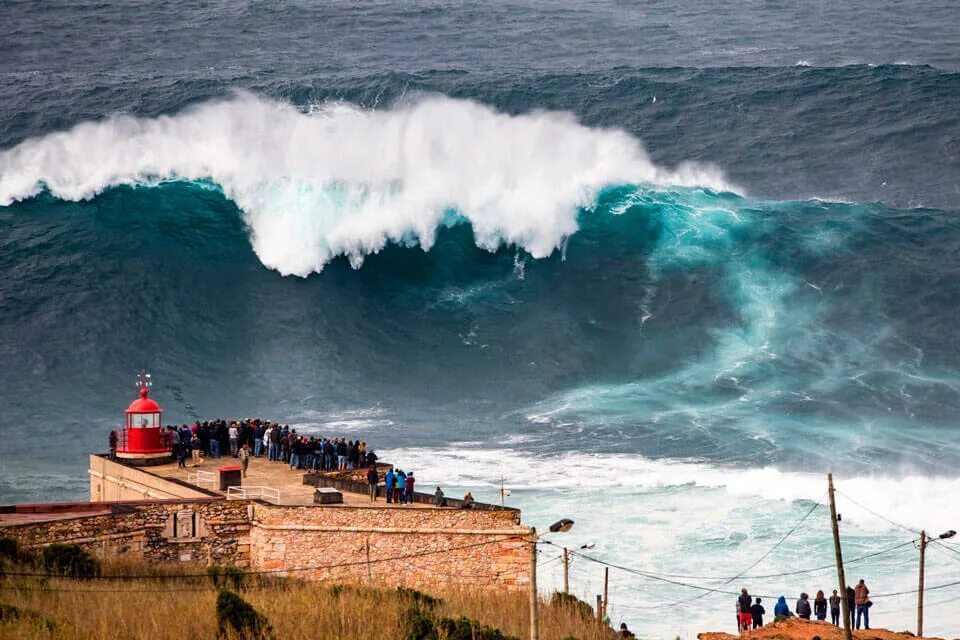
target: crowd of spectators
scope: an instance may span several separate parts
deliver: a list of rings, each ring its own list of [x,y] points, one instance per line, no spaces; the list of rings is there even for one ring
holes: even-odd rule
[[[185,467],[189,457],[195,466],[201,463],[204,457],[220,458],[226,456],[240,458],[242,448],[246,443],[255,458],[266,457],[269,461],[286,464],[292,469],[319,471],[340,471],[366,467],[375,464],[377,456],[363,441],[346,439],[342,437],[323,437],[302,435],[288,426],[257,418],[229,421],[225,420],[197,421],[190,425],[166,426],[165,435],[181,467]],[[115,447],[113,434],[111,440],[111,452]]]
[[[822,590],[817,591],[812,604],[806,592],[801,593],[794,610],[790,609],[785,596],[779,597],[773,611],[775,618],[788,618],[795,615],[799,618],[809,620],[814,616],[818,621],[825,622],[828,612],[833,625],[841,627],[841,614],[843,597],[836,588],[828,598]],[[850,628],[861,629],[861,621],[865,629],[869,629],[869,611],[872,605],[865,580],[861,579],[855,588],[847,586],[845,595],[847,600]],[[763,616],[766,612],[762,604],[762,598],[757,598],[753,601],[745,587],[737,600],[737,611],[738,627],[741,634],[763,626]]]

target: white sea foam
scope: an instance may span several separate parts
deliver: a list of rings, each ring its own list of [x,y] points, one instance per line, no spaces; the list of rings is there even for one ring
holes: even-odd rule
[[[786,594],[792,604],[799,592],[834,588],[833,550],[826,498],[825,474],[793,472],[772,468],[733,468],[684,460],[653,460],[634,455],[598,455],[582,453],[535,455],[518,450],[458,446],[432,449],[413,448],[381,451],[383,458],[415,472],[425,492],[441,484],[449,496],[458,496],[469,488],[480,501],[499,502],[500,479],[511,493],[505,503],[523,509],[523,521],[543,531],[554,520],[567,516],[577,522],[571,532],[546,539],[577,551],[583,543],[595,546],[585,554],[604,561],[649,572],[681,574],[680,582],[733,591],[745,586],[762,597]],[[960,489],[960,477],[845,476],[841,471],[835,476],[849,579],[865,578],[875,595],[908,590],[915,580],[916,550],[908,543],[915,535],[884,519],[935,532],[956,527],[955,495]],[[734,604],[733,596],[714,593],[676,610],[684,612],[665,630],[663,619],[653,614],[666,603],[689,600],[704,592],[613,569],[610,574],[613,623],[624,620],[644,637],[694,637],[697,631],[728,628]],[[590,602],[602,587],[603,566],[580,558],[571,567],[572,591]],[[909,597],[879,597],[871,615],[876,625],[903,628],[910,623]],[[950,551],[928,555],[928,585],[945,584],[958,579],[960,563]],[[546,591],[561,586],[562,578],[557,547],[542,547],[541,585]],[[960,623],[960,616],[945,604],[929,617],[942,635]],[[758,577],[825,566],[813,573],[790,576],[725,580],[744,571],[777,544],[776,551],[745,573]],[[850,562],[862,556],[903,544],[892,552],[862,561]],[[955,589],[937,593],[945,599]]]
[[[264,264],[285,274],[307,275],[320,270],[335,256],[346,255],[355,266],[390,242],[416,242],[428,250],[438,227],[455,211],[471,223],[479,246],[492,250],[504,244],[518,245],[536,257],[546,257],[577,229],[576,207],[591,204],[598,189],[608,185],[646,183],[734,190],[717,168],[688,162],[670,170],[653,165],[641,143],[621,130],[587,128],[568,113],[544,112],[508,116],[476,102],[424,95],[386,110],[364,110],[347,104],[322,104],[305,113],[290,105],[240,92],[230,99],[205,103],[172,116],[144,120],[120,115],[20,143],[0,153],[0,206],[34,196],[44,188],[60,199],[89,199],[112,185],[152,184],[166,180],[212,180],[243,210],[254,249]]]
[[[720,490],[731,498],[786,502],[826,500],[826,474],[780,470],[774,467],[738,468],[686,460],[650,459],[638,455],[565,453],[553,456],[541,456],[519,451],[457,447],[442,449],[396,449],[383,453],[386,458],[406,466],[424,467],[424,476],[428,482],[441,481],[445,484],[495,487],[501,475],[509,478],[511,487],[521,490],[583,490],[598,491],[621,490],[633,493],[654,492],[681,487],[695,487]],[[866,533],[888,532],[897,528],[872,512],[917,529],[939,530],[957,527],[957,514],[953,507],[954,497],[960,490],[960,477],[936,478],[917,476],[858,475],[847,477],[840,473],[835,476],[840,494],[837,501],[846,514],[846,521]],[[846,496],[850,497],[870,512],[848,500]]]

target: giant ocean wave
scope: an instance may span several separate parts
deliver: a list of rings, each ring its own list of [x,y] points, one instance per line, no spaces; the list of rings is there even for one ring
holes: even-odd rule
[[[718,168],[686,162],[670,170],[652,163],[638,140],[621,131],[584,127],[568,114],[549,112],[507,115],[475,102],[429,95],[410,97],[385,110],[365,110],[341,102],[299,107],[244,93],[157,118],[113,117],[22,142],[0,155],[0,226],[0,265],[8,275],[3,303],[7,321],[28,324],[8,334],[37,335],[36,354],[50,349],[42,328],[78,311],[81,319],[56,331],[92,354],[107,352],[138,359],[147,341],[190,389],[202,389],[208,379],[179,370],[182,361],[223,362],[242,354],[272,371],[276,355],[299,360],[255,381],[262,399],[291,374],[330,376],[320,394],[326,404],[383,394],[394,403],[479,416],[484,409],[450,403],[490,402],[522,432],[550,433],[540,450],[581,449],[587,431],[590,451],[634,450],[653,457],[696,457],[725,463],[817,468],[838,459],[861,471],[880,463],[903,471],[946,471],[960,456],[947,431],[960,408],[956,333],[950,330],[953,303],[960,295],[951,265],[930,255],[956,253],[959,221],[950,212],[820,200],[774,201],[740,196]],[[247,264],[250,243],[263,266],[300,277],[338,265],[308,288],[264,278]],[[223,318],[247,318],[249,307],[284,310],[284,332],[250,318],[246,327]],[[150,274],[150,288],[137,284],[135,307],[146,315],[129,322],[129,283],[141,273]],[[310,395],[287,411],[312,410]],[[117,342],[115,326],[130,334]]]
[[[30,197],[45,188],[58,198],[73,200],[89,198],[111,186],[149,184],[167,180],[210,180],[243,210],[255,251],[266,266],[287,274],[304,275],[321,270],[335,256],[346,255],[355,266],[390,242],[417,243],[429,250],[438,227],[453,216],[470,222],[478,245],[492,251],[502,245],[517,245],[536,257],[546,257],[577,229],[577,208],[590,205],[601,187],[629,183],[704,186],[719,190],[731,189],[718,169],[687,163],[670,170],[654,166],[639,141],[620,130],[589,129],[565,113],[541,112],[511,116],[470,101],[435,96],[410,99],[389,110],[370,111],[342,103],[326,104],[305,110],[242,92],[229,100],[206,103],[176,115],[150,119],[116,116],[22,143],[0,154],[0,205]]]
[[[129,398],[131,370],[149,366],[159,382],[156,393],[172,420],[258,414],[288,420],[306,432],[359,434],[426,482],[494,501],[501,474],[528,520],[540,526],[559,514],[578,520],[575,544],[595,543],[600,558],[666,573],[733,575],[754,561],[823,498],[823,471],[833,471],[843,491],[865,507],[842,501],[845,547],[854,556],[905,544],[869,565],[876,591],[897,591],[911,568],[910,534],[871,512],[917,527],[948,527],[960,456],[954,423],[960,412],[960,337],[954,326],[960,291],[960,222],[955,211],[871,202],[750,197],[708,163],[654,164],[637,138],[617,129],[589,128],[558,112],[501,113],[480,103],[428,95],[407,96],[388,109],[370,110],[339,102],[290,104],[244,93],[155,118],[115,116],[21,141],[0,153],[0,352],[1,419],[18,435],[23,424],[40,424],[27,438],[72,476],[37,474],[34,459],[11,459],[0,486],[8,500],[72,499],[69,477],[82,478],[83,452],[97,449]],[[832,562],[829,527],[821,509],[757,572],[787,572]],[[621,611],[640,617],[647,597],[690,598],[688,590],[631,581]],[[719,598],[689,618],[690,629],[727,618]],[[955,568],[929,559],[931,584],[951,581]],[[790,593],[799,583],[772,578],[755,586]],[[589,592],[591,578],[581,562],[575,582]],[[828,571],[802,588],[829,586]],[[887,599],[884,610],[910,603]]]

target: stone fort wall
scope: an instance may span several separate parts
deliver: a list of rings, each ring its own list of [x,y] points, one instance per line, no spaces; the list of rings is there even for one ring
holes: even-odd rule
[[[254,508],[254,525],[251,529],[251,566],[265,570],[276,570],[314,580],[373,584],[390,586],[403,585],[427,590],[451,586],[518,588],[529,583],[529,544],[525,536],[529,530],[516,524],[516,512],[414,508],[285,507],[257,504]]]
[[[17,539],[23,545],[31,548],[42,547],[55,542],[76,544],[101,557],[122,556],[162,562],[188,562],[206,565],[227,564],[250,568],[250,524],[248,503],[207,498],[201,499],[109,504],[110,513],[50,520],[0,526],[0,535]],[[38,516],[46,515],[39,504]]]
[[[151,561],[191,563],[201,568],[210,564],[233,565],[249,570],[314,580],[392,587],[402,585],[431,591],[450,585],[484,588],[520,589],[529,583],[529,530],[517,523],[518,512],[393,507],[309,506],[280,506],[259,502],[205,498],[107,503],[108,513],[11,524],[0,527],[0,536],[11,536],[30,548],[57,542],[75,543],[102,557],[127,556]]]

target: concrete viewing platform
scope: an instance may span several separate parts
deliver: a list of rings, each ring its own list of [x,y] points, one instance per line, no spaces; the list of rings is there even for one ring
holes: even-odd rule
[[[242,495],[281,505],[313,505],[316,488],[313,484],[304,484],[305,471],[292,469],[286,463],[270,461],[265,457],[250,459],[246,477],[242,478],[241,487],[245,492],[219,490],[218,469],[222,466],[239,465],[239,460],[226,456],[219,458],[205,458],[201,464],[194,466],[189,461],[186,468],[178,468],[176,461],[167,464],[147,467],[140,470],[166,478],[174,479],[226,497]],[[344,503],[354,507],[384,507],[386,498],[379,496],[376,501],[371,501],[366,493],[341,491]],[[345,478],[349,473],[330,472],[319,474],[334,479]],[[416,508],[440,508],[433,505],[414,503],[406,506]],[[390,465],[378,465],[381,479]],[[358,469],[354,473],[365,473],[366,469]],[[380,493],[384,493],[381,485]]]
[[[383,478],[392,465],[378,462],[377,467],[381,479],[376,500],[370,501],[365,468],[339,472],[317,472],[292,469],[286,463],[260,458],[250,458],[246,477],[242,477],[240,486],[221,491],[219,468],[226,466],[239,467],[239,460],[231,457],[207,458],[195,466],[190,460],[185,468],[180,468],[175,460],[158,465],[137,466],[109,460],[104,456],[92,455],[89,473],[92,481],[90,498],[92,502],[184,498],[218,498],[256,500],[283,506],[298,506],[335,507],[339,505],[366,508],[403,508],[445,510],[461,508],[462,500],[446,497],[444,506],[437,506],[432,495],[416,492],[413,501],[406,504],[386,503]],[[318,487],[338,491],[342,497],[342,503],[327,505],[314,503]],[[472,508],[478,510],[516,510],[474,502]]]

